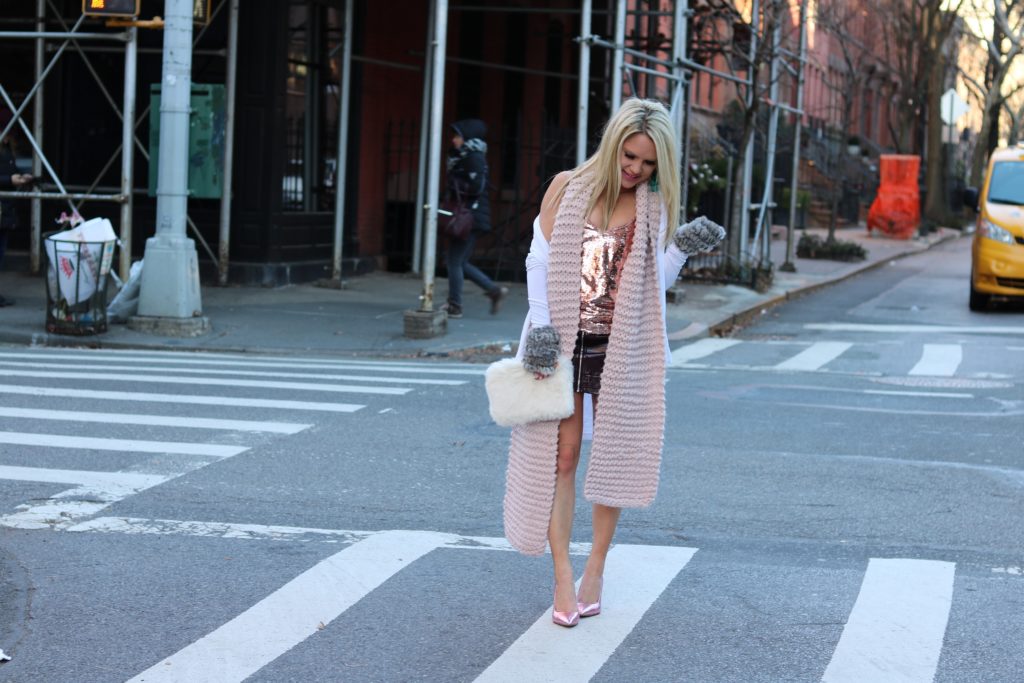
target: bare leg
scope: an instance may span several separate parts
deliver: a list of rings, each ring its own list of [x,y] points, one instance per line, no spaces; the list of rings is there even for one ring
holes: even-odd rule
[[[583,396],[577,393],[575,397],[575,410],[573,415],[561,421],[559,428],[555,493],[548,533],[548,538],[554,564],[555,592],[554,609],[569,612],[576,612],[576,599],[573,570],[569,559],[569,545],[571,536],[575,503],[575,476],[579,459],[582,434],[583,410]]]
[[[581,581],[578,600],[582,603],[594,603],[600,599],[602,584],[602,580],[606,557],[612,541],[621,512],[621,508],[611,507],[600,504],[594,504],[592,513],[593,539],[592,549],[585,566],[583,577]],[[593,397],[593,406],[596,415],[598,401],[597,397]]]

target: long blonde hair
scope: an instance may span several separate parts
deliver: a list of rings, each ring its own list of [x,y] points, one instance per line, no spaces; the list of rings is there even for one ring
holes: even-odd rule
[[[600,198],[605,197],[605,226],[609,224],[621,187],[621,166],[620,162],[624,141],[634,134],[645,133],[655,144],[657,160],[656,173],[658,191],[667,210],[666,237],[674,230],[678,222],[680,211],[680,177],[676,135],[669,112],[661,102],[650,99],[628,98],[605,125],[599,146],[595,153],[571,172],[570,181],[582,175],[592,175],[596,183],[596,190],[591,196],[585,215],[590,215]],[[560,202],[568,181],[557,198]]]

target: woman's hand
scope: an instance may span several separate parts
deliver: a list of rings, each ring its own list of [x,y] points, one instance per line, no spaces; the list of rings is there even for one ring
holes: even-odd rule
[[[531,328],[527,336],[522,361],[525,369],[533,373],[539,379],[547,377],[554,373],[557,364],[560,347],[560,336],[557,330],[550,324]]]
[[[705,216],[701,216],[677,228],[673,239],[675,244],[683,253],[690,255],[708,252],[714,249],[724,238],[726,233],[723,227],[713,222]]]

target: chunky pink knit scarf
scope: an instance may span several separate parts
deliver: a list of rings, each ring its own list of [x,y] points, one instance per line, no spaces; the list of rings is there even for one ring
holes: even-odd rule
[[[636,189],[636,224],[633,244],[621,275],[609,344],[602,376],[600,397],[584,490],[587,500],[615,507],[642,507],[651,504],[657,492],[665,416],[664,378],[665,374],[664,324],[659,297],[663,296],[657,266],[661,202],[651,196],[645,183]],[[527,555],[544,553],[555,487],[558,421],[549,421],[517,427],[512,430],[504,505],[505,534],[513,546]],[[550,243],[547,283],[551,322],[561,335],[562,354],[571,356],[579,327],[581,258],[585,210],[596,183],[582,176],[569,182],[557,213]]]

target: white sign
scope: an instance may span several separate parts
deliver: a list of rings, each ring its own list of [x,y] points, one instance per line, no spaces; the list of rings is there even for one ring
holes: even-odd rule
[[[941,110],[940,115],[943,122],[948,125],[952,126],[970,110],[969,106],[958,94],[955,90],[951,88],[944,93],[941,98]]]

